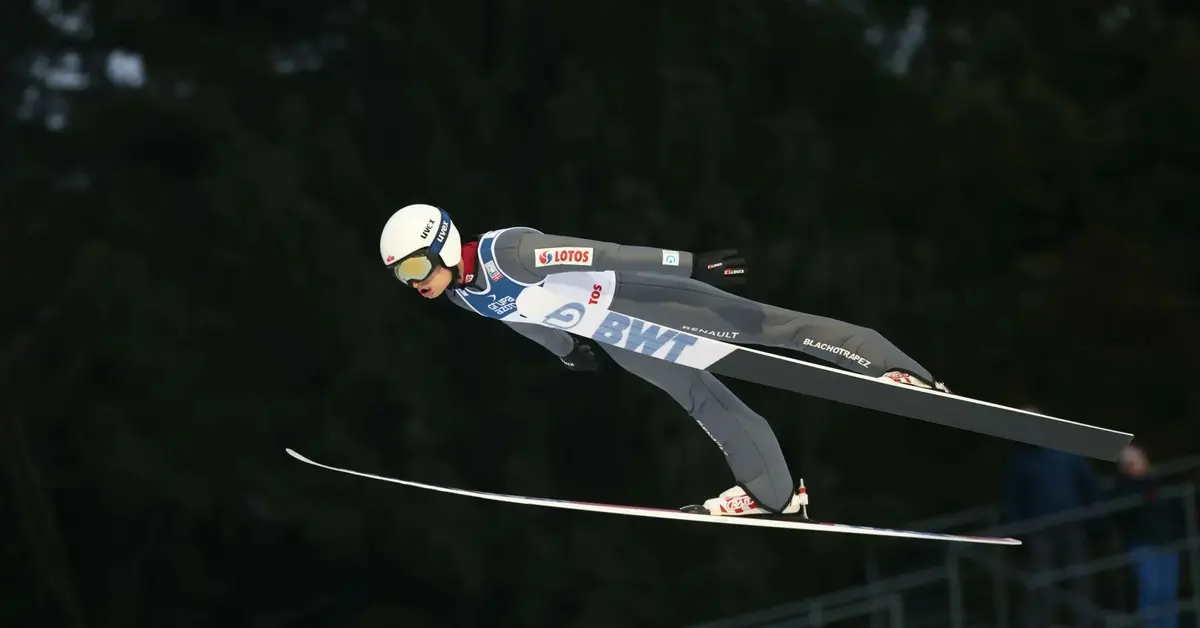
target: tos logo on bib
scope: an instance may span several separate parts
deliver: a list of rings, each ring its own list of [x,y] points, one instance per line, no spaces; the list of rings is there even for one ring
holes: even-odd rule
[[[535,249],[535,267],[543,267],[557,265],[567,265],[588,266],[592,265],[592,257],[593,249],[589,247],[581,247],[577,248],[543,248]]]

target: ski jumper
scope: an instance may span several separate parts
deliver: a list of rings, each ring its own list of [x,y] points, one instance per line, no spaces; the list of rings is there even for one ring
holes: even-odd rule
[[[793,311],[753,301],[691,278],[693,260],[692,253],[545,234],[523,226],[485,233],[478,242],[474,282],[448,292],[452,303],[486,317],[495,318],[560,357],[568,356],[575,344],[568,332],[529,322],[516,312],[516,296],[527,286],[537,285],[569,297],[674,328],[708,336],[732,343],[789,349],[854,372],[877,377],[892,369],[904,369],[927,381],[934,381],[931,373],[875,331],[833,319]],[[603,343],[597,343],[617,364],[672,396],[721,448],[737,483],[764,508],[775,513],[786,506],[796,488],[774,432],[765,419],[749,408],[712,374]]]

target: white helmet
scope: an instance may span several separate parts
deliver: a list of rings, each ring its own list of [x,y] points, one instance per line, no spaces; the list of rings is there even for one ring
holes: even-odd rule
[[[423,204],[413,204],[402,208],[392,215],[383,228],[380,240],[380,253],[385,265],[391,267],[398,278],[406,282],[423,281],[432,271],[436,263],[453,270],[461,262],[461,241],[459,233],[446,212],[434,206]]]

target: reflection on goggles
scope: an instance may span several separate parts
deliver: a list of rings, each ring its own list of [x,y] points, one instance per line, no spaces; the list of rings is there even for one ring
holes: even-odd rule
[[[394,272],[397,278],[404,282],[417,281],[422,281],[428,277],[433,269],[432,263],[424,255],[403,260],[394,267]]]

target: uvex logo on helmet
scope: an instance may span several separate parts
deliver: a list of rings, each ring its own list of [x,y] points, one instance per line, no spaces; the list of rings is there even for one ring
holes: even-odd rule
[[[437,236],[435,240],[438,243],[443,243],[448,234],[450,223],[443,220],[438,232]]]
[[[542,267],[556,265],[568,265],[591,266],[593,249],[589,247],[572,248],[543,248],[535,249],[535,267]]]
[[[434,219],[429,219],[423,229],[421,235],[421,239],[423,240],[427,239],[430,234],[435,223]]]

